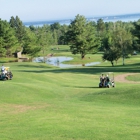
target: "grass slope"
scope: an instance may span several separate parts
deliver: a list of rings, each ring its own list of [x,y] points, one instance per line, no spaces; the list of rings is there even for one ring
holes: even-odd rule
[[[130,59],[126,60],[127,64],[126,66],[122,67],[121,60],[116,67],[111,67],[110,63],[106,62],[96,66],[66,69],[57,68],[41,63],[33,63],[29,62],[19,63],[8,63],[4,65],[10,66],[14,76],[12,81],[0,81],[0,86],[1,90],[0,95],[0,140],[8,140],[12,139],[17,140],[94,140],[92,139],[99,140],[136,140],[140,139],[139,129],[140,127],[140,95],[139,93],[140,89],[139,84],[119,83],[118,81],[116,88],[98,88],[99,78],[99,74],[104,71],[114,71],[116,76],[121,73],[134,72],[138,73],[140,69],[139,60],[134,59]],[[94,59],[98,59],[96,55]]]

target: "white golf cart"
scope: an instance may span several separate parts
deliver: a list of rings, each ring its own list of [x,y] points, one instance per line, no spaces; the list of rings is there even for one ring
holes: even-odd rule
[[[99,89],[100,88],[106,87],[104,88],[108,87],[106,88],[115,87],[115,83],[114,74],[113,72],[109,72],[107,73],[102,73],[100,77]]]

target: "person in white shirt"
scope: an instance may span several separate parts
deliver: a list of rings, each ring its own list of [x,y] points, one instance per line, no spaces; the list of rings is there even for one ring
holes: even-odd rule
[[[1,72],[4,72],[5,70],[5,68],[3,64],[2,63]]]

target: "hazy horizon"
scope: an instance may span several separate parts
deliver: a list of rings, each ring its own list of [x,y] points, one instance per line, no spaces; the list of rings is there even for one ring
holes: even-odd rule
[[[112,15],[108,15],[94,16],[90,16],[84,17],[88,19],[89,18],[94,18],[105,17],[118,16],[124,16],[128,15],[133,16],[131,15],[135,16],[133,15],[139,15],[140,17],[140,13],[128,13],[130,14],[126,14]],[[75,17],[71,18],[68,18],[60,19],[47,20],[43,19],[45,20],[33,20],[27,21],[23,21],[24,23],[29,22],[40,22],[43,21],[41,22],[45,21],[49,21],[47,22],[52,21],[57,21],[60,20],[59,21],[63,20],[61,21],[66,20],[73,20]],[[75,14],[75,16],[76,16],[76,15]],[[20,17],[19,16],[19,18],[20,18]]]
[[[114,15],[118,15],[133,14],[140,13],[139,7],[140,3],[140,0],[113,0],[97,0],[99,1],[93,0],[64,0],[50,0],[52,1],[44,0],[20,0],[20,3],[19,0],[0,0],[1,5],[0,12],[0,18],[3,20],[10,20],[11,16],[18,16],[21,20],[25,22],[28,21],[36,21],[53,20],[70,19],[74,19],[74,17],[78,14],[85,16],[86,18],[89,17],[108,16]]]

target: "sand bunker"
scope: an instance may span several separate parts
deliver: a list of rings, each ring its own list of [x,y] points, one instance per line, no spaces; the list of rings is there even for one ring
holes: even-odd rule
[[[125,73],[127,74],[123,74],[115,76],[115,82],[121,82],[125,83],[123,82],[128,83],[140,83],[140,82],[132,81],[127,80],[126,77],[130,75],[136,75],[136,73]]]

